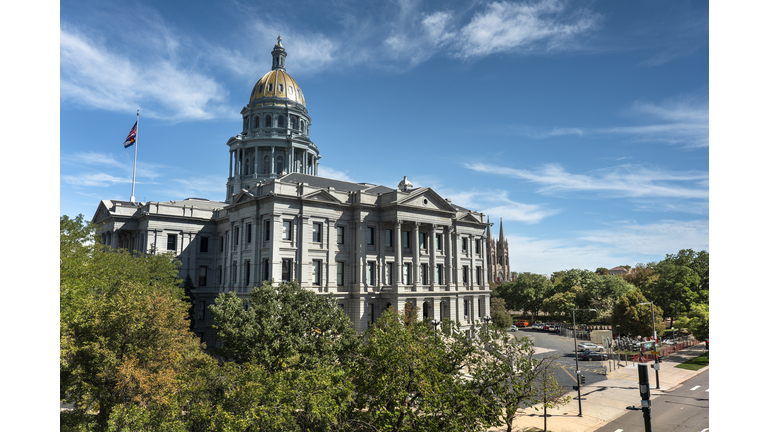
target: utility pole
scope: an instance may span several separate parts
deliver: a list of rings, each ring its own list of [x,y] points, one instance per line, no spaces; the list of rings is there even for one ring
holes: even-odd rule
[[[650,391],[647,364],[638,364],[639,384],[640,395],[645,428],[645,432],[652,432],[651,423],[651,410]]]

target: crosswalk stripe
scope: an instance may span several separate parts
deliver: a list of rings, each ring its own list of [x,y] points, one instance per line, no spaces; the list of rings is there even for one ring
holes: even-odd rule
[[[689,390],[693,391],[697,389],[701,387],[697,385],[697,386],[694,387]]]
[[[705,392],[709,392],[709,389],[706,389]]]

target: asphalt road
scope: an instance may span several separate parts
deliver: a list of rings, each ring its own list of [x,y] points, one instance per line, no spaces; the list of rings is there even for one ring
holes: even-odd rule
[[[651,400],[651,424],[653,432],[705,432],[709,430],[709,369],[683,383],[680,387],[673,391]],[[617,419],[596,431],[597,432],[645,432],[643,415],[641,410],[628,410],[628,412]]]
[[[512,333],[517,337],[531,337],[534,341],[534,346],[540,348],[542,352],[534,356],[538,358],[550,356],[554,356],[556,369],[552,370],[559,384],[570,391],[576,383],[576,365],[573,339],[544,331],[521,329]],[[604,368],[608,367],[608,361],[579,361],[579,367],[586,378],[587,386],[606,379]],[[577,343],[584,342],[578,339]]]

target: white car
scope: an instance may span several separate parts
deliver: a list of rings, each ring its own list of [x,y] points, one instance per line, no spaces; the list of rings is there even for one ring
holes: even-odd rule
[[[578,350],[579,352],[586,351],[593,351],[600,352],[604,351],[604,347],[600,345],[594,343],[588,342],[583,342],[578,345]]]
[[[509,331],[516,332],[518,331],[518,327],[516,325],[512,325],[508,330]]]

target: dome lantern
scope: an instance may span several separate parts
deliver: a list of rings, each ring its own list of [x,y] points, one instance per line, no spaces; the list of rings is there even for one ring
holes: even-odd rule
[[[273,57],[272,70],[285,70],[285,58],[287,57],[287,53],[284,48],[281,42],[282,40],[281,36],[278,36],[277,41],[271,53]]]

